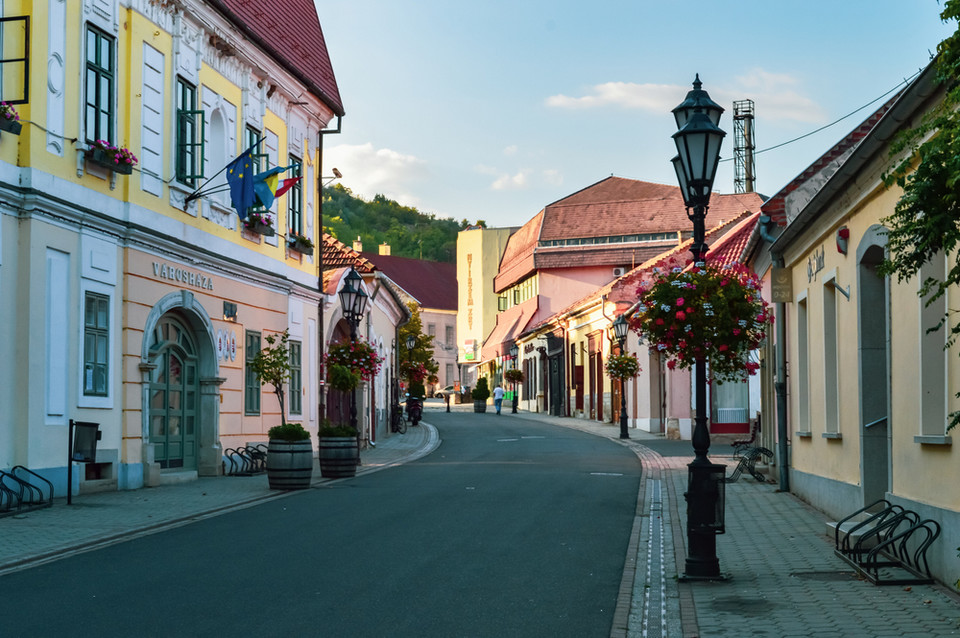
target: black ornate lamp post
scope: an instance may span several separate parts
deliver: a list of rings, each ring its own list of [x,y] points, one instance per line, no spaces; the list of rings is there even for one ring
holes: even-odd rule
[[[679,155],[672,160],[677,175],[688,217],[693,222],[693,244],[691,250],[695,262],[703,262],[708,248],[705,242],[705,219],[719,159],[720,148],[725,134],[718,126],[722,108],[710,99],[706,91],[702,90],[698,74],[685,100],[673,110],[678,130],[673,136]],[[688,552],[683,579],[722,579],[716,549],[716,535],[724,532],[724,486],[725,466],[711,463],[707,457],[710,441],[707,423],[706,362],[701,356],[695,364],[696,414],[692,443],[696,457],[688,466],[687,518]]]
[[[625,316],[621,314],[614,320],[613,325],[614,335],[619,345],[621,355],[625,354],[625,345],[629,326]],[[629,439],[626,404],[625,381],[621,376],[620,381],[621,407],[620,405],[620,439]]]
[[[514,341],[509,350],[513,368],[517,369],[519,350],[519,345]],[[518,401],[517,392],[517,385],[515,381],[513,383],[513,393],[511,413],[513,414],[517,414],[517,405]]]
[[[350,328],[350,339],[353,344],[357,339],[357,331],[360,321],[364,314],[369,296],[362,289],[362,279],[355,269],[351,268],[350,272],[347,276],[343,286],[338,293],[343,314]],[[357,416],[357,393],[355,387],[351,392],[350,415],[350,426],[355,429],[357,438],[357,451],[359,460],[360,432]]]

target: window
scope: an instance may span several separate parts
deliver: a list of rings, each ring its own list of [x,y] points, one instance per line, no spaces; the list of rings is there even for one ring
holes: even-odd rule
[[[203,178],[203,138],[204,116],[203,111],[197,109],[197,88],[181,78],[177,78],[177,98],[176,179],[180,182],[189,186],[195,186],[197,180]]]
[[[796,375],[798,384],[797,397],[809,397],[809,354],[808,331],[808,317],[807,298],[798,299],[796,306],[797,310],[797,344],[798,350]],[[798,420],[797,429],[798,433],[804,433],[809,436],[811,426],[810,421],[809,400],[803,399],[797,401],[798,411]]]
[[[825,420],[825,435],[837,434],[839,430],[838,348],[837,329],[837,314],[836,291],[832,279],[827,279],[823,287],[823,325],[824,369],[823,373]]]
[[[300,341],[288,341],[290,364],[291,368],[288,385],[289,395],[288,406],[290,415],[298,415],[302,414],[302,368],[301,357],[302,349]]]
[[[85,133],[87,141],[104,140],[113,144],[115,79],[114,60],[114,39],[95,27],[88,26],[86,42],[85,114]]]
[[[260,131],[248,126],[245,131],[245,141],[244,150],[248,149],[259,143],[261,143],[252,151],[254,174],[265,171],[268,167],[269,162],[267,153],[263,151],[264,144],[261,142],[262,136]],[[257,199],[248,212],[256,212],[263,213],[267,211],[262,207]]]
[[[246,415],[258,415],[260,411],[261,382],[252,368],[252,362],[255,356],[261,349],[261,336],[259,332],[246,331],[246,337],[245,360],[245,386],[244,409]]]
[[[288,227],[291,234],[296,233],[294,234],[303,235],[303,223],[302,180],[298,180],[289,190],[286,195],[287,199],[288,219]],[[290,179],[302,177],[302,164],[300,159],[292,155],[289,156],[290,174]]]
[[[428,336],[435,337],[436,335],[436,325],[431,323],[427,325],[427,332]]]
[[[84,367],[83,394],[89,396],[108,396],[108,387],[109,324],[110,302],[108,296],[86,291],[85,296],[84,339]]]
[[[455,330],[454,326],[447,325],[445,328],[445,344],[451,348],[455,347]]]

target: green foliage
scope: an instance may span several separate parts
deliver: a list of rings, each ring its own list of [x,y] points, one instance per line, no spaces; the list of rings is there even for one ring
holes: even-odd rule
[[[309,440],[310,436],[308,432],[298,423],[285,423],[282,425],[271,427],[268,431],[268,435],[269,439],[293,442]]]
[[[408,389],[409,394],[413,397],[424,398],[426,393],[425,391],[425,387],[422,382],[415,382],[410,385]]]
[[[477,381],[476,387],[471,391],[471,395],[474,400],[481,401],[485,401],[491,396],[486,377],[480,377]]]
[[[391,255],[451,263],[456,261],[456,234],[471,224],[465,219],[459,222],[448,218],[438,218],[433,214],[422,213],[415,208],[405,206],[378,194],[370,202],[356,196],[349,189],[339,184],[323,190],[323,212],[324,230],[349,246],[359,236],[367,250],[376,251],[376,247],[383,242],[391,245]]]
[[[410,321],[399,328],[399,362],[401,373],[410,377],[409,371],[426,369],[428,375],[422,376],[418,373],[415,378],[407,378],[408,382],[415,382],[430,378],[438,373],[439,366],[434,360],[434,336],[426,335],[422,333],[422,322],[418,305],[411,302],[407,305],[411,313]],[[406,346],[408,336],[412,336],[416,339],[414,348],[408,351]]]
[[[605,365],[608,376],[614,379],[627,379],[635,377],[640,372],[640,366],[636,356],[630,353],[609,356]]]
[[[509,382],[513,383],[524,382],[524,375],[523,371],[517,368],[512,368],[504,371],[504,378]]]
[[[318,438],[353,438],[357,436],[357,430],[346,424],[333,424],[326,418],[322,420],[318,430]]]
[[[360,380],[360,376],[349,368],[342,365],[330,365],[328,369],[328,381],[330,386],[335,389],[344,392],[349,392],[356,388]]]
[[[904,191],[892,214],[881,221],[887,226],[888,256],[877,271],[883,276],[895,275],[901,283],[917,275],[924,264],[943,255],[950,255],[949,271],[944,279],[929,276],[922,282],[918,293],[927,305],[943,296],[949,287],[960,283],[960,224],[960,200],[958,186],[960,177],[960,33],[959,27],[939,45],[935,66],[936,80],[946,91],[944,100],[926,114],[917,126],[900,132],[891,144],[890,155],[895,161],[894,168],[883,177],[887,187],[898,186]],[[960,25],[960,0],[947,0],[940,15],[944,22],[954,21]],[[952,346],[960,332],[960,324],[953,324],[946,346]],[[944,327],[951,318],[948,311],[935,326],[927,326],[930,332]],[[960,411],[950,415],[948,430],[960,423]]]
[[[289,335],[286,330],[278,336],[274,335],[267,335],[265,339],[268,345],[255,354],[250,366],[259,379],[262,385],[268,383],[272,384],[280,406],[281,424],[286,426],[284,403],[283,383],[289,378],[291,369],[288,343]]]

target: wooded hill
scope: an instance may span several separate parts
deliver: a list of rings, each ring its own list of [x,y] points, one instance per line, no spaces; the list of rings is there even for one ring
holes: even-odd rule
[[[386,243],[391,245],[391,255],[444,262],[455,263],[457,233],[471,224],[465,219],[458,222],[450,218],[437,218],[435,214],[422,213],[418,209],[401,205],[395,201],[378,194],[370,202],[354,195],[349,188],[336,184],[323,190],[323,230],[350,247],[359,235],[365,251],[377,252],[379,244]],[[485,222],[481,220],[476,224],[485,227]]]

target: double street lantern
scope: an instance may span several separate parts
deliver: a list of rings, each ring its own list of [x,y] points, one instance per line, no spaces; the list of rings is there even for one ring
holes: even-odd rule
[[[625,317],[622,313],[613,322],[613,328],[614,336],[618,343],[621,355],[625,354],[625,345],[629,326]],[[626,405],[625,381],[622,376],[620,380],[620,439],[629,439]]]
[[[344,317],[350,328],[350,335],[351,343],[355,343],[357,339],[357,330],[366,308],[368,300],[368,295],[362,288],[362,279],[355,269],[351,268],[339,293],[340,304]],[[357,396],[356,387],[351,391],[350,414],[350,425],[357,433],[358,459],[359,457],[359,444],[360,436],[357,417]]]
[[[518,364],[519,347],[517,343],[514,341],[509,350],[513,368],[516,369]],[[518,401],[517,384],[514,380],[512,390],[513,392],[511,414],[517,414],[517,405]]]
[[[721,144],[726,133],[717,126],[723,109],[709,98],[697,74],[693,87],[684,101],[673,110],[678,130],[673,136],[678,154],[673,160],[688,217],[693,223],[693,241],[691,251],[695,262],[702,262],[707,252],[705,240],[705,219],[719,159]],[[724,486],[725,466],[712,464],[708,458],[710,439],[707,423],[707,401],[706,360],[700,356],[695,363],[696,415],[692,441],[696,459],[688,465],[687,517],[688,552],[683,579],[722,579],[716,552],[716,535],[724,532]]]

